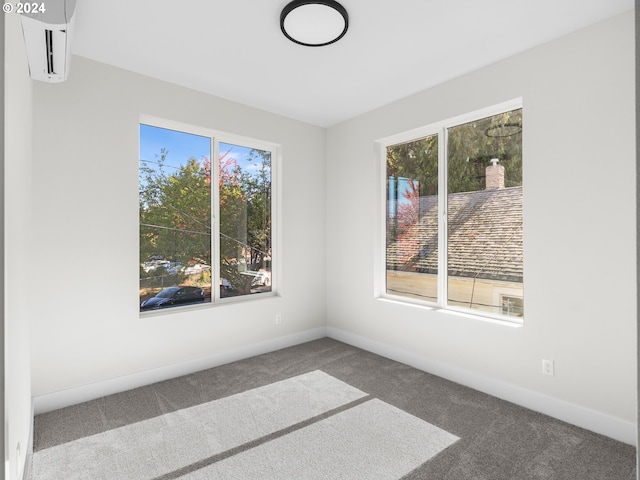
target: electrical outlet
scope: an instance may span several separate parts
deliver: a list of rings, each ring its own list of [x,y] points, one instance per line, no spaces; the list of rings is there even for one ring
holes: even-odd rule
[[[282,314],[276,314],[275,317],[275,323],[276,325],[280,325],[282,322]]]
[[[554,376],[554,364],[553,360],[549,360],[543,359],[542,362],[542,374],[550,376]]]

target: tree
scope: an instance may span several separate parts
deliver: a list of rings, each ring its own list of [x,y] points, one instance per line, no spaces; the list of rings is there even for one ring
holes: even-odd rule
[[[448,130],[448,150],[447,154],[448,162],[448,193],[475,191],[485,189],[485,170],[493,158],[499,158],[499,164],[505,167],[505,187],[522,186],[522,120],[521,109],[518,109],[453,127]]]
[[[201,162],[194,158],[189,159],[176,173],[168,174],[165,168],[166,157],[168,153],[167,149],[162,149],[157,161],[157,169],[146,165],[140,168],[139,214],[140,218],[140,250],[142,259],[151,259],[156,257],[182,263],[186,263],[193,258],[198,258],[210,265],[211,222],[210,167],[209,159],[205,159]]]
[[[447,149],[448,193],[452,193],[481,190],[485,189],[485,170],[492,158],[498,158],[505,169],[505,186],[509,187],[522,185],[522,109],[518,109],[449,128],[447,132]],[[420,186],[420,197],[438,194],[438,134],[388,147],[387,152],[387,177],[404,178],[417,181]]]
[[[486,167],[491,165],[491,159],[498,158],[501,165],[505,167],[505,187],[522,186],[522,110],[518,109],[448,128],[446,132],[447,144],[447,194],[484,190],[486,186]],[[424,245],[418,245],[414,234],[407,234],[429,208],[434,208],[438,187],[438,141],[438,134],[386,147],[387,179],[387,245],[397,244],[409,262]],[[437,247],[437,237],[433,237],[433,247]],[[427,201],[424,197],[434,197]]]
[[[253,271],[266,266],[267,260],[271,255],[271,152],[253,149],[250,155],[256,161],[259,168],[255,175],[246,175],[245,182],[249,199],[247,215],[248,242],[251,247],[251,267]]]
[[[220,252],[221,276],[227,279],[240,294],[250,294],[252,276],[245,273],[257,271],[267,266],[267,261],[271,255],[271,153],[254,149],[249,154],[250,158],[256,161],[257,173],[244,172],[230,156],[231,149],[220,156]]]
[[[211,234],[212,230],[211,191],[211,162],[207,157],[200,161],[192,157],[171,174],[166,164],[167,150],[162,148],[155,162],[143,162],[140,172],[140,250],[143,261],[159,259],[185,264],[193,259],[211,265]],[[230,282],[236,294],[249,294],[253,277],[251,273],[267,266],[271,256],[271,159],[270,152],[251,150],[249,157],[255,161],[256,172],[243,171],[231,154],[232,148],[220,154],[218,161],[218,173],[220,277]]]
[[[387,147],[387,177],[404,178],[410,180],[415,180],[420,186],[420,196],[435,195],[438,191],[438,135],[433,135],[405,143]]]

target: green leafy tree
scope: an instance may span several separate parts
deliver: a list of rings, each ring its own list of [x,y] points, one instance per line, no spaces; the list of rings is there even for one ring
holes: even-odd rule
[[[162,148],[155,162],[143,163],[140,169],[139,213],[140,217],[140,249],[142,262],[159,259],[186,264],[192,260],[211,265],[211,179],[211,162],[206,158],[201,161],[191,158],[174,172],[170,172],[166,164],[167,150]],[[268,265],[271,255],[271,158],[269,151],[251,150],[250,157],[255,160],[255,173],[243,171],[231,155],[231,149],[219,155],[218,164],[218,183],[220,226],[220,276],[234,287],[234,294],[250,294],[253,276],[247,272],[255,271]],[[163,272],[162,266],[147,274],[141,267],[141,278]]]
[[[419,192],[420,196],[434,195],[438,193],[438,135],[433,135],[410,142],[387,147],[387,177],[403,178],[417,182],[420,188]]]
[[[484,190],[486,178],[485,170],[487,166],[491,165],[491,159],[495,158],[499,159],[499,164],[505,167],[505,187],[522,186],[522,123],[521,110],[519,109],[449,128],[448,134],[448,193]]]
[[[271,153],[255,149],[251,151],[251,156],[256,162],[258,169],[254,175],[246,175],[245,183],[249,200],[247,207],[247,224],[248,242],[251,247],[250,262],[252,270],[256,270],[266,266],[271,253]]]
[[[505,170],[505,187],[522,186],[522,111],[518,109],[449,128],[447,132],[447,172],[448,182],[447,189],[449,194],[484,190],[486,182],[486,167],[491,165],[491,159],[497,158]],[[424,203],[420,203],[420,198],[438,194],[438,134],[387,147],[386,153],[387,175],[387,198],[389,202],[387,221],[387,244],[398,241],[411,242],[411,238],[405,238],[405,233],[409,231],[423,213]],[[405,245],[406,252],[412,250]],[[419,248],[416,243],[413,248]]]
[[[509,187],[522,185],[522,116],[521,108],[450,128],[447,135],[448,179],[448,193],[482,190],[485,188],[485,168],[491,164],[491,159],[497,158],[505,168],[505,186]],[[438,194],[438,135],[433,135],[421,139],[393,146],[387,147],[387,176],[417,181],[420,186],[420,197]]]
[[[160,258],[185,264],[190,260],[196,258],[205,263],[210,264],[211,223],[210,164],[208,159],[201,161],[191,158],[174,173],[168,174],[165,166],[168,150],[162,149],[157,162],[157,168],[146,166],[140,168],[139,214],[140,218],[140,245],[141,259],[146,260]]]
[[[220,192],[220,222],[221,276],[232,284],[237,294],[243,295],[250,293],[253,276],[245,273],[249,271],[256,271],[265,266],[271,254],[271,153],[253,149],[249,156],[256,161],[257,173],[244,172],[229,155],[231,149],[220,156],[219,188]]]

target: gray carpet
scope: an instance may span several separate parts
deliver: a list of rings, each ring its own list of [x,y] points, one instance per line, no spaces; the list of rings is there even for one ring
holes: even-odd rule
[[[34,455],[30,458],[32,480],[81,479],[253,479],[488,479],[636,480],[635,448],[553,419],[387,359],[329,339],[324,339],[36,416],[34,428]]]
[[[149,480],[160,478],[205,479],[214,478],[237,479],[356,479],[368,480],[399,479],[456,441],[456,437],[340,381],[316,369],[312,372],[229,396],[37,451],[32,457],[32,480],[72,480],[95,479]],[[233,451],[238,452],[223,460],[223,455]]]

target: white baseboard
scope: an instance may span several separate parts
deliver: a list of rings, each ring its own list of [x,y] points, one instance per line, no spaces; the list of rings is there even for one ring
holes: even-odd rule
[[[637,446],[637,428],[636,424],[593,410],[527,389],[421,356],[393,346],[333,327],[327,327],[326,332],[327,336],[334,339],[408,365],[516,404],[631,445]]]
[[[231,350],[220,352],[213,355],[136,373],[60,391],[34,397],[33,402],[35,414],[40,414],[124,391],[222,365],[318,339],[326,337],[325,327],[318,328],[309,330],[255,343]]]
[[[424,357],[402,349],[333,327],[319,328],[288,335],[222,352],[206,357],[115,378],[70,389],[34,397],[33,404],[35,414],[43,413],[131,389],[222,365],[328,336],[342,342],[403,363],[516,404],[631,445],[637,446],[637,429],[636,424],[593,410],[492,378]]]

